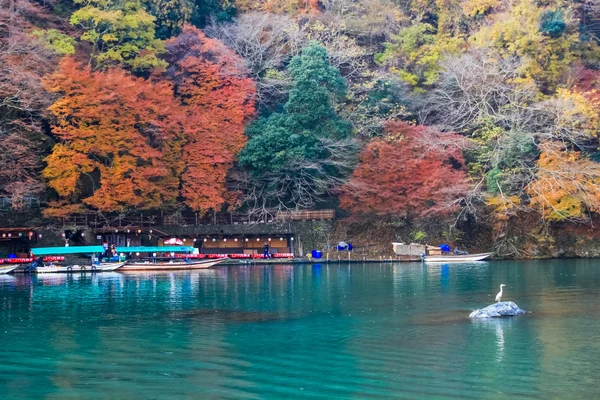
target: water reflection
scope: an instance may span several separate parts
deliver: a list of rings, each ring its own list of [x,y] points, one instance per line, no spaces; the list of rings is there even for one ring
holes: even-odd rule
[[[284,265],[228,266],[191,272],[0,276],[0,325],[4,348],[0,355],[0,391],[14,397],[93,397],[93,393],[116,397],[197,397],[198,393],[209,393],[216,398],[296,397],[397,397],[399,392],[410,398],[593,397],[600,353],[598,334],[600,269],[590,262],[534,262],[522,263],[446,264]],[[491,304],[500,282],[508,285],[507,297],[534,314],[511,319],[469,321],[470,310]]]
[[[472,319],[471,322],[479,329],[486,329],[495,334],[495,339],[496,349],[495,358],[497,362],[501,362],[504,358],[505,346],[505,338],[504,331],[507,325],[510,325],[512,321],[508,318],[479,318],[477,319]]]

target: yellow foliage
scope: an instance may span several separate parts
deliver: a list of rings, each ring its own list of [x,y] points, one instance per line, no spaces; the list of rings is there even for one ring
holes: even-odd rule
[[[387,44],[384,52],[376,56],[377,63],[392,64],[390,71],[396,74],[402,80],[413,86],[434,84],[437,80],[441,69],[439,62],[446,54],[458,54],[465,43],[463,36],[454,36],[437,33],[433,25],[417,22],[402,30]]]
[[[439,35],[458,35],[460,31],[460,26],[464,17],[461,2],[461,0],[436,0],[436,5],[439,11],[438,12],[437,31]]]
[[[473,17],[477,15],[482,15],[486,13],[500,4],[500,0],[467,0],[463,5],[463,10],[466,15]]]
[[[557,129],[577,130],[581,131],[591,137],[596,137],[600,128],[600,98],[596,90],[592,90],[585,92],[563,89],[557,90],[557,98],[567,102],[567,106],[562,108],[562,115],[557,119],[556,124]]]
[[[596,212],[600,211],[600,164],[583,158],[580,152],[561,149],[557,143],[546,143],[541,146],[542,152],[537,164],[538,169],[535,179],[527,186],[527,191],[530,196],[530,205],[539,210],[544,218],[551,221],[558,221],[568,219],[584,219],[586,211]]]
[[[498,219],[503,221],[508,220],[511,216],[515,214],[521,202],[520,198],[514,195],[510,196],[497,195],[495,196],[488,196],[486,199],[486,205],[492,207],[494,213]]]
[[[550,8],[536,7],[536,3],[530,0],[516,0],[506,11],[489,16],[489,24],[483,27],[469,38],[469,42],[475,46],[496,48],[504,57],[520,56],[524,61],[521,73],[525,79],[532,79],[553,89],[559,84],[573,63],[578,59],[581,52],[576,24],[567,14],[567,29],[559,38],[552,38],[543,34],[539,27],[541,15]],[[475,7],[468,10],[472,13],[482,9]],[[485,6],[489,0],[483,0],[484,3],[476,2],[480,6]]]

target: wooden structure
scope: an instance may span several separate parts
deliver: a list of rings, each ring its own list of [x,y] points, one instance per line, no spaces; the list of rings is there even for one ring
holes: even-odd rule
[[[409,244],[399,243],[392,243],[394,253],[399,256],[411,256],[420,257],[423,255],[431,255],[436,256],[442,254],[442,251],[440,247],[413,243]]]
[[[268,244],[269,248],[269,253],[273,254],[282,253],[293,253],[293,237],[288,234],[274,234],[270,236],[253,236],[233,235],[222,237],[205,237],[196,239],[196,243],[195,247],[199,248],[200,253],[205,254],[263,254],[265,245]]]
[[[426,252],[426,246],[424,245],[412,243],[407,245],[403,243],[392,243],[393,247],[393,250],[396,255],[403,256],[414,256],[419,257]]]
[[[16,227],[12,228],[0,228],[0,258],[3,255],[14,254],[18,257],[27,257],[29,248],[36,243],[42,236],[38,233],[39,227],[25,228],[27,227]]]
[[[166,226],[191,226],[240,224],[247,225],[266,223],[293,221],[307,221],[330,220],[335,219],[335,210],[331,209],[323,210],[283,211],[272,214],[264,215],[257,215],[245,213],[209,213],[202,215],[193,212],[172,214],[157,213],[153,214],[149,213],[133,215],[107,214],[103,215],[97,214],[81,214],[62,218],[62,226],[77,227],[88,227],[95,230],[110,230],[110,228],[129,228],[137,230],[147,228]]]

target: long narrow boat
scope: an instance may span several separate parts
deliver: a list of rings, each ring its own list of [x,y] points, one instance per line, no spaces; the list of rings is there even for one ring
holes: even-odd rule
[[[51,264],[47,266],[39,267],[35,268],[34,272],[41,273],[74,273],[97,272],[105,272],[114,271],[124,266],[126,262],[120,262],[116,263],[105,263],[98,265],[55,265]]]
[[[137,246],[135,247],[118,247],[116,252],[126,254],[132,254],[136,256],[143,254],[147,254],[151,256],[146,260],[136,260],[138,259],[129,260],[126,265],[121,268],[120,272],[132,271],[167,270],[188,270],[209,268],[229,258],[207,259],[202,259],[198,260],[193,258],[187,259],[179,258],[175,258],[175,254],[191,254],[195,249],[190,246]]]
[[[470,262],[481,261],[486,259],[490,257],[493,253],[476,253],[478,254],[457,255],[451,254],[435,255],[431,255],[423,256],[422,260],[427,263],[457,263]]]
[[[138,271],[161,270],[163,271],[168,270],[188,270],[209,268],[228,259],[229,258],[221,258],[219,259],[212,259],[188,261],[179,260],[161,261],[154,262],[150,261],[146,262],[138,261],[128,261],[118,272]]]
[[[15,264],[17,265],[12,265],[0,267],[0,274],[7,274],[13,271],[19,267],[21,265],[19,264]]]

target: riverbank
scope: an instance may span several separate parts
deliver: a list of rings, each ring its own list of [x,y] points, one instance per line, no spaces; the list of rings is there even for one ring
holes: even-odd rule
[[[436,219],[413,222],[372,218],[340,219],[305,221],[265,221],[258,223],[221,223],[216,219],[214,224],[148,225],[145,219],[137,227],[134,221],[122,219],[115,222],[115,226],[98,225],[97,229],[75,220],[64,220],[64,224],[32,218],[12,219],[7,215],[0,223],[6,227],[0,227],[0,257],[18,253],[26,254],[28,247],[63,246],[67,240],[71,246],[101,244],[106,241],[133,245],[158,246],[163,239],[175,237],[185,240],[187,245],[198,247],[205,253],[262,253],[264,244],[268,243],[273,253],[294,253],[294,262],[309,262],[303,259],[314,249],[322,251],[324,257],[320,262],[335,262],[348,259],[347,253],[338,254],[335,250],[339,242],[352,243],[354,249],[350,257],[357,262],[383,262],[408,260],[395,257],[392,247],[392,242],[417,243],[435,245],[443,243],[474,253],[494,252],[497,259],[526,259],[587,258],[600,257],[600,232],[592,225],[559,223],[541,226],[534,215],[526,215],[509,223],[504,232],[495,231],[489,222],[483,218],[476,222],[463,221],[455,227]],[[163,224],[170,220],[165,217]]]
[[[338,253],[330,255],[326,254],[321,259],[304,257],[286,258],[272,258],[268,259],[260,258],[245,260],[229,259],[219,264],[222,265],[244,265],[267,264],[314,264],[363,263],[384,263],[407,262],[419,262],[422,260],[418,257],[390,256],[385,257],[381,256],[377,258],[371,258],[364,256],[357,257],[351,253],[345,252],[347,253]]]
[[[406,260],[390,259],[372,260],[374,259],[334,259],[327,260],[325,259],[314,259],[310,260],[305,258],[296,258],[294,259],[258,259],[250,261],[241,261],[232,259],[221,263],[218,265],[247,265],[270,264],[329,264],[352,263],[358,264],[369,263],[384,263],[407,262],[419,262],[419,259]]]

